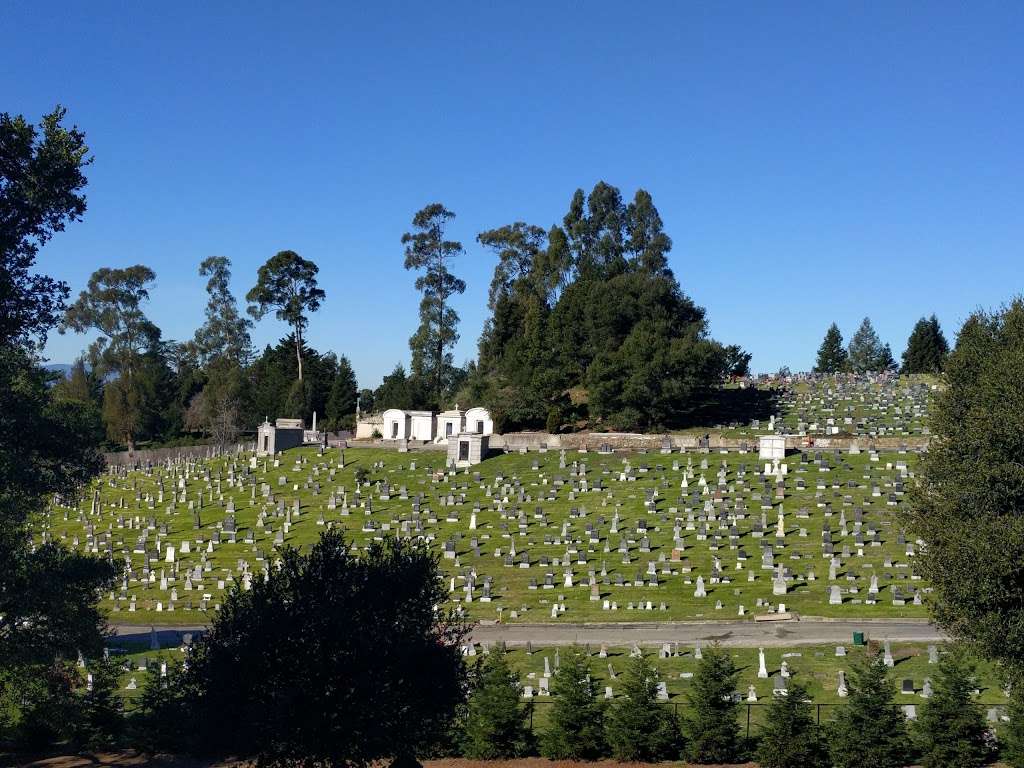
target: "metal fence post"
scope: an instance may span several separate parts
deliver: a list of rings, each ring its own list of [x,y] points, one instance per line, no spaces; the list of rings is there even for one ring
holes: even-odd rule
[[[751,714],[751,704],[747,702],[746,707],[747,712],[746,721],[746,737],[749,741],[750,736]]]

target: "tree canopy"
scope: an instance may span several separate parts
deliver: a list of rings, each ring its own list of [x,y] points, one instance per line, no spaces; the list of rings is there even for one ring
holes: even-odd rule
[[[948,343],[942,331],[937,317],[933,314],[927,319],[922,317],[915,325],[908,340],[907,347],[902,356],[902,372],[907,374],[940,373],[944,368],[949,352]]]
[[[409,758],[444,735],[464,698],[466,679],[460,644],[465,628],[449,614],[434,610],[446,597],[436,557],[421,545],[392,538],[372,544],[364,555],[351,553],[340,531],[330,530],[303,555],[291,547],[281,552],[281,566],[251,580],[251,588],[235,587],[206,634],[193,645],[186,668],[180,671],[154,716],[180,720],[176,742],[204,755],[257,756],[266,765],[337,764],[364,766],[385,758]]]
[[[628,204],[617,188],[600,181],[588,196],[577,190],[561,223],[546,229],[520,221],[482,232],[477,239],[499,257],[490,291],[490,314],[479,342],[479,361],[466,386],[485,401],[501,428],[542,427],[588,419],[592,425],[620,429],[646,429],[683,423],[708,400],[711,388],[729,373],[743,373],[750,359],[738,347],[729,352],[708,336],[705,312],[685,295],[666,262],[672,245],[649,193],[640,189]]]
[[[1024,431],[1024,301],[1018,298],[999,312],[974,312],[963,326],[945,368],[945,388],[935,394],[931,417],[932,442],[920,461],[919,486],[915,488],[904,521],[909,531],[925,541],[917,567],[935,590],[928,601],[934,618],[946,631],[975,644],[983,656],[1001,661],[1020,672],[1024,670],[1024,626],[1020,621],[1020,606],[1024,600]]]

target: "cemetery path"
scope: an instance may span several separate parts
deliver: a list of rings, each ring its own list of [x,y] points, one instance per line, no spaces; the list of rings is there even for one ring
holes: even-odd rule
[[[698,641],[740,647],[785,647],[799,645],[847,644],[852,642],[854,632],[864,632],[866,639],[889,640],[896,642],[939,642],[949,638],[936,627],[925,621],[889,620],[864,620],[818,621],[805,619],[800,621],[755,622],[748,621],[672,622],[629,624],[554,624],[478,625],[473,628],[472,639],[476,642],[492,642],[502,640],[511,645],[522,645],[528,641],[541,646],[582,644],[620,646],[635,642],[648,644],[669,642],[692,643]]]
[[[931,623],[904,619],[832,620],[804,619],[797,621],[758,622],[741,621],[578,624],[534,624],[474,625],[471,634],[473,642],[504,642],[514,646],[530,643],[543,646],[583,644],[621,646],[637,643],[649,644],[669,642],[692,643],[699,641],[706,643],[718,642],[725,646],[744,647],[785,647],[803,645],[852,644],[853,632],[863,632],[868,639],[923,643],[948,641],[948,636]],[[151,642],[151,630],[156,631],[161,648],[179,645],[184,633],[204,631],[204,626],[166,626],[114,625],[116,637],[128,642]]]

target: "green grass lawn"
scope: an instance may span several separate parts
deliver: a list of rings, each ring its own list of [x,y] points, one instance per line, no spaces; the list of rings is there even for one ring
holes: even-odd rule
[[[742,604],[746,619],[780,604],[803,615],[857,618],[926,616],[926,608],[912,604],[908,592],[926,587],[913,573],[914,559],[899,542],[895,514],[904,498],[895,483],[908,483],[917,457],[906,453],[845,455],[821,452],[829,471],[813,465],[814,454],[788,456],[783,497],[777,498],[774,476],[764,486],[756,454],[566,454],[567,469],[560,469],[558,452],[498,455],[467,471],[444,475],[444,453],[432,451],[404,454],[384,449],[347,449],[344,468],[339,468],[340,451],[303,448],[274,459],[259,459],[244,485],[239,481],[250,468],[250,455],[105,475],[94,483],[100,494],[100,510],[91,514],[91,490],[73,508],[54,506],[36,524],[36,538],[46,534],[82,551],[110,552],[119,567],[129,558],[132,569],[102,601],[115,624],[203,624],[235,579],[241,580],[241,561],[255,574],[273,565],[276,534],[291,516],[284,542],[301,548],[314,542],[326,525],[342,527],[357,547],[389,534],[420,534],[439,552],[446,541],[454,541],[457,558],[440,560],[447,579],[456,578],[452,599],[473,620],[584,622],[737,619]],[[842,605],[828,604],[829,559],[822,554],[822,529],[828,524],[836,554],[849,549],[835,580],[844,592]],[[761,546],[774,545],[774,562],[792,571],[785,596],[773,596],[772,571],[762,567]],[[723,497],[747,507],[730,521],[707,523],[707,540],[697,540],[706,504],[722,515]],[[209,547],[212,535],[226,521],[229,499],[234,501],[237,541]],[[573,462],[584,462],[590,490],[571,492]],[[144,528],[152,561],[149,578],[142,578],[144,555],[133,551]],[[170,512],[171,496],[184,480],[186,497],[198,509],[200,528],[180,498]],[[299,501],[299,514],[281,515],[262,493],[263,482],[288,511]],[[476,571],[475,600],[464,602],[465,574]],[[864,542],[854,541],[854,515],[861,508]],[[777,543],[775,536],[779,503],[784,511],[785,536]],[[872,606],[867,593],[872,574],[882,590]],[[358,505],[355,499],[357,469],[367,473]],[[694,597],[697,575],[706,581],[707,598]],[[905,605],[893,605],[893,586],[908,594]],[[412,498],[424,494],[417,531]],[[679,525],[683,546],[674,559],[674,526]],[[755,538],[752,527],[765,515],[765,537]],[[164,502],[146,500],[163,480]],[[448,508],[438,500],[449,494],[466,501]],[[484,578],[491,577],[490,602],[481,601]],[[598,601],[591,600],[590,570],[598,583]],[[648,563],[653,563],[659,585],[649,586]],[[722,580],[712,584],[714,558],[718,558]],[[513,545],[517,554],[514,567],[503,560]],[[274,533],[256,525],[261,510]],[[175,563],[165,562],[167,545],[175,547]],[[553,604],[566,606],[557,619],[550,617]],[[382,498],[380,483],[391,485],[390,499]],[[522,552],[528,552],[530,568],[519,568]],[[469,530],[473,507],[477,501],[476,530]],[[658,493],[653,508],[644,508],[650,492]],[[573,573],[573,587],[563,586],[567,569]],[[327,509],[330,493],[336,493],[337,509]],[[348,493],[347,515],[342,510],[342,488]],[[153,544],[162,529],[159,559]],[[541,505],[547,521],[535,517],[536,506]],[[554,586],[542,588],[548,572]],[[640,551],[645,535],[651,551]],[[187,579],[198,565],[200,578]],[[653,610],[636,610],[650,600]],[[609,531],[617,514],[617,533]],[[618,610],[602,609],[606,600]],[[398,498],[403,485],[409,498]]]

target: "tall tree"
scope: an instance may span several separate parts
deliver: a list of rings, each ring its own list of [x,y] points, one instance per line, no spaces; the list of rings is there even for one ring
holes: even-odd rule
[[[517,675],[509,668],[506,650],[500,647],[491,651],[477,666],[473,673],[472,687],[463,724],[462,747],[464,756],[475,759],[488,759],[520,757],[528,753],[532,742],[527,722],[531,711],[521,703],[522,689]]]
[[[815,721],[812,706],[805,687],[797,682],[790,685],[787,695],[773,697],[769,703],[765,719],[766,723],[761,732],[757,753],[758,764],[764,768],[827,768],[831,767],[822,730]]]
[[[850,694],[847,705],[840,708],[833,723],[829,740],[831,755],[835,768],[902,768],[907,762],[909,743],[904,715],[894,699],[895,690],[881,655],[873,654],[856,662],[851,669],[849,688]]]
[[[902,372],[907,374],[940,373],[943,369],[949,353],[949,347],[936,315],[932,314],[930,318],[922,318],[917,321],[909,337],[906,349],[903,354]]]
[[[69,290],[65,283],[48,276],[31,273],[39,249],[56,233],[63,231],[67,223],[81,220],[87,206],[83,191],[86,184],[85,169],[92,162],[84,135],[77,127],[68,128],[62,125],[67,110],[59,106],[43,117],[38,128],[19,115],[0,114],[0,344],[26,344],[33,340],[42,346],[47,332],[56,324],[64,309]]]
[[[935,672],[935,683],[932,695],[921,706],[914,730],[922,757],[922,768],[977,768],[988,763],[991,751],[987,743],[988,731],[980,705],[972,699],[971,691],[974,687],[972,676],[974,671],[958,651],[944,655]]]
[[[253,318],[260,320],[273,310],[276,318],[291,325],[299,383],[303,378],[303,357],[304,332],[308,325],[307,313],[317,311],[326,295],[318,286],[316,278],[319,268],[311,261],[304,259],[290,249],[277,253],[258,269],[256,285],[247,293],[246,299],[250,304],[248,311]]]
[[[143,305],[149,298],[148,284],[155,280],[155,273],[143,264],[120,269],[102,268],[95,271],[74,304],[68,307],[59,330],[63,333],[70,330],[80,333],[98,331],[100,335],[90,346],[88,352],[90,361],[100,375],[117,377],[105,388],[104,415],[110,439],[124,442],[131,451],[144,422],[146,408],[153,397],[141,372],[144,353],[159,347],[160,331],[144,314]]]
[[[549,718],[549,725],[542,735],[540,742],[541,754],[552,759],[572,760],[595,759],[602,756],[606,748],[603,729],[604,705],[598,694],[597,681],[591,677],[589,661],[585,652],[577,648],[568,653],[554,673],[551,686],[554,699]]]
[[[911,503],[903,510],[906,529],[925,542],[918,567],[934,588],[928,604],[937,623],[953,636],[972,642],[982,655],[1002,662],[1019,674],[1024,672],[1024,627],[1020,620],[1020,607],[1024,601],[1024,429],[1024,300],[1018,298],[1000,312],[977,312],[966,320],[944,370],[946,387],[933,397],[931,420],[932,440],[921,460],[918,486],[912,488]]]
[[[720,647],[714,646],[704,652],[693,679],[693,684],[687,697],[690,705],[690,714],[685,723],[689,758],[700,763],[715,763],[734,762],[739,753],[739,726],[737,720],[737,709],[732,699],[739,673],[730,655]]]
[[[445,239],[445,226],[456,215],[439,203],[432,203],[417,212],[412,221],[413,231],[403,234],[401,241],[405,246],[405,269],[422,271],[414,285],[423,295],[420,305],[420,325],[409,341],[412,354],[412,374],[428,381],[425,392],[432,406],[441,407],[450,387],[453,368],[452,351],[459,337],[457,330],[459,316],[448,303],[451,296],[465,292],[465,282],[453,275],[448,268],[449,261],[463,253],[462,243]]]
[[[201,365],[206,365],[217,358],[224,358],[240,366],[246,365],[252,356],[252,346],[249,331],[253,322],[239,313],[237,301],[230,290],[230,260],[222,256],[207,257],[199,266],[199,275],[208,278],[206,288],[208,299],[205,311],[206,321],[196,332],[193,342]]]
[[[818,351],[814,372],[819,373],[839,373],[847,370],[849,363],[848,355],[843,343],[842,335],[837,324],[833,322],[828,328],[822,343]]]
[[[630,659],[623,678],[621,695],[613,701],[606,714],[605,721],[606,739],[616,760],[628,762],[653,762],[677,757],[680,738],[678,724],[670,710],[658,704],[656,699],[657,689],[656,675],[648,659],[641,654]]]
[[[873,327],[869,318],[865,317],[858,329],[851,339],[848,351],[849,364],[852,370],[857,373],[861,373],[884,370],[886,365],[891,359],[891,350],[888,355],[889,360],[886,360],[885,349]]]
[[[100,651],[105,624],[97,606],[98,590],[111,582],[114,569],[111,563],[72,551],[56,540],[33,544],[28,524],[56,496],[73,501],[87,481],[100,471],[103,463],[96,444],[94,419],[83,401],[51,388],[53,376],[39,367],[35,355],[63,309],[68,287],[50,277],[30,274],[39,248],[70,221],[78,220],[85,211],[83,167],[88,164],[83,133],[61,127],[64,111],[59,108],[43,119],[42,136],[22,118],[0,115],[0,564],[0,679],[15,689],[10,701],[21,710],[23,730],[37,748],[50,737],[69,732],[72,722],[73,681],[65,661],[79,649],[88,654]]]
[[[328,400],[325,416],[328,427],[332,429],[349,428],[354,425],[354,417],[358,392],[358,387],[355,374],[347,357],[343,355],[338,360],[337,370]]]

